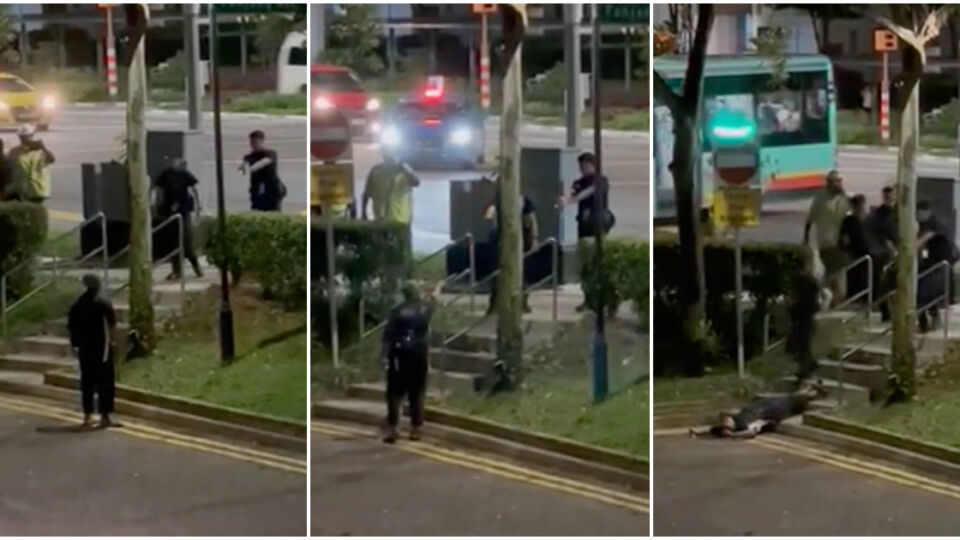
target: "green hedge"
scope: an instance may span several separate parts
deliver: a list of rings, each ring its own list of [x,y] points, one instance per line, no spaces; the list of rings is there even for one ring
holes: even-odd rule
[[[37,255],[48,235],[48,220],[46,211],[41,205],[17,202],[1,202],[0,207],[0,274],[4,274],[24,262]],[[32,282],[32,274],[29,267],[21,271],[17,271],[8,278],[11,299],[28,292]]]
[[[364,297],[365,326],[369,328],[377,324],[387,313],[396,300],[395,293],[399,290],[400,280],[406,278],[409,266],[403,246],[404,238],[408,234],[406,226],[387,222],[348,220],[338,220],[334,222],[335,268],[335,279],[342,296],[338,297],[338,333],[342,344],[349,343],[356,335],[359,324],[359,300]],[[330,339],[326,229],[323,221],[314,221],[311,228],[312,242],[311,256],[313,285],[311,297],[314,327],[318,330],[314,334],[320,342],[329,345]]]
[[[217,226],[213,226],[207,246],[206,253],[211,262],[219,268],[226,268],[236,282],[247,275],[259,283],[266,297],[280,302],[290,308],[297,308],[305,305],[307,295],[306,266],[307,256],[306,233],[306,220],[302,217],[270,212],[249,212],[227,216],[226,224],[226,254],[220,251],[221,229]]]
[[[753,307],[745,311],[744,337],[745,356],[749,358],[761,352],[763,336],[763,320],[774,304],[789,298],[792,293],[792,278],[799,262],[800,248],[795,244],[755,244],[742,246],[743,267],[743,289],[754,301]],[[706,291],[705,303],[707,319],[713,334],[709,350],[703,351],[709,363],[717,364],[736,360],[735,254],[732,242],[715,240],[708,240],[704,247]],[[655,375],[670,373],[679,367],[678,351],[673,346],[680,341],[680,319],[676,302],[680,277],[691,270],[681,267],[678,244],[673,240],[656,240],[653,250],[655,268],[654,275],[654,367]]]
[[[647,321],[649,308],[649,259],[650,253],[649,244],[626,239],[607,239],[604,244],[602,281],[596,270],[596,262],[593,254],[595,245],[591,239],[581,241],[580,247],[581,261],[581,278],[588,300],[589,307],[596,309],[594,304],[601,288],[605,287],[606,292],[605,297],[608,307],[613,310],[624,301],[632,301],[636,312],[641,321]]]

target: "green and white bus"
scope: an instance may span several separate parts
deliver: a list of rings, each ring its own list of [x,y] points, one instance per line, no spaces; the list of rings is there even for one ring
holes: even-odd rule
[[[715,116],[732,113],[754,123],[754,143],[759,147],[760,171],[754,181],[754,186],[761,187],[766,200],[773,196],[809,192],[822,186],[827,173],[835,168],[837,147],[836,102],[832,65],[828,57],[817,55],[787,55],[783,68],[785,80],[780,86],[772,83],[775,67],[769,58],[748,54],[739,56],[708,56],[705,63],[700,135],[702,154],[697,177],[703,208],[711,205],[715,187],[711,143],[705,127],[713,125]],[[674,187],[669,165],[672,160],[674,144],[673,120],[669,110],[654,94],[654,125],[655,219],[672,219],[675,215]],[[687,66],[687,56],[663,56],[654,58],[654,70],[678,93],[682,86]]]

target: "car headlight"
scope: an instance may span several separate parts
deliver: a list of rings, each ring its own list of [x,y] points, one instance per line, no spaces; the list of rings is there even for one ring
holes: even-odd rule
[[[56,101],[54,97],[50,95],[44,97],[41,103],[42,108],[46,110],[53,110],[56,106]]]
[[[400,143],[400,132],[393,126],[387,126],[382,129],[380,136],[380,141],[383,146],[394,147]]]
[[[380,133],[381,129],[382,129],[380,123],[378,122],[372,122],[370,125],[370,132],[374,134]]]
[[[314,103],[315,108],[319,110],[330,110],[334,108],[334,104],[330,100],[324,96],[319,96],[315,98]]]
[[[450,137],[450,141],[454,144],[459,146],[463,146],[469,144],[472,138],[472,134],[469,128],[463,127],[458,127],[451,132]]]
[[[371,112],[380,110],[381,104],[379,100],[375,98],[371,98],[366,105],[366,110]]]
[[[1,101],[0,102],[0,112],[4,112],[9,111],[9,107],[5,102]]]

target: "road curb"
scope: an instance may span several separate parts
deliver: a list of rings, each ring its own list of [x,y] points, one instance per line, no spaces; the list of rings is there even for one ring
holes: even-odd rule
[[[803,418],[803,425],[840,434],[857,439],[863,440],[953,464],[960,470],[960,450],[944,445],[920,440],[869,426],[819,413],[806,413]]]
[[[426,418],[432,421],[427,430],[428,437],[454,444],[459,446],[514,458],[519,461],[535,464],[561,473],[575,475],[617,485],[626,486],[633,490],[645,493],[649,492],[649,465],[640,470],[629,469],[568,454],[533,444],[526,444],[520,441],[502,438],[495,435],[448,424],[427,412]],[[362,410],[339,406],[334,402],[314,403],[312,412],[315,418],[359,423],[375,427],[383,427],[383,415]]]
[[[261,446],[302,453],[307,453],[306,437],[298,437],[250,427],[235,423],[205,417],[137,402],[126,399],[118,398],[115,402],[115,410],[119,414],[135,417],[139,419],[152,421],[208,436],[222,436],[231,439],[254,443]],[[78,403],[80,393],[74,389],[45,384],[40,385],[0,380],[0,392],[15,394],[51,400],[71,405]]]
[[[230,407],[212,404],[193,399],[156,393],[120,384],[116,384],[116,398],[199,417],[240,425],[244,427],[299,438],[305,438],[307,433],[307,424],[274,416],[256,413]],[[79,377],[71,373],[59,372],[44,372],[44,384],[70,390],[76,389],[79,384]]]
[[[953,463],[871,440],[842,433],[828,429],[816,428],[803,424],[781,424],[776,430],[781,434],[789,437],[820,444],[837,449],[849,454],[875,459],[905,467],[911,470],[953,480],[960,480],[960,464]]]

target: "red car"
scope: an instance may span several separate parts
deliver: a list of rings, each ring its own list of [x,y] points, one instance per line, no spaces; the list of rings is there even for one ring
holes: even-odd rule
[[[313,110],[317,112],[337,110],[349,119],[353,135],[370,140],[375,139],[380,131],[380,102],[365,91],[355,73],[344,67],[329,65],[312,65],[311,70],[311,99]]]

